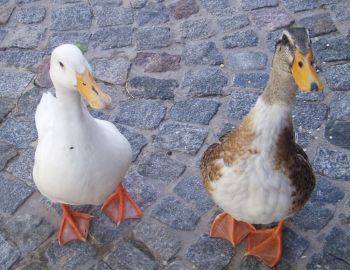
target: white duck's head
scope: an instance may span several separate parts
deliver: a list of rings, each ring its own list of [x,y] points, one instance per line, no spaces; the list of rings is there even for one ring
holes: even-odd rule
[[[79,92],[82,97],[87,101],[92,108],[97,109],[102,109],[107,107],[111,101],[111,97],[102,91],[101,87],[97,84],[92,75],[91,69],[87,61],[79,48],[71,44],[64,44],[54,49],[51,56],[50,69],[50,76],[56,90],[69,92],[70,91],[74,92],[75,91]]]

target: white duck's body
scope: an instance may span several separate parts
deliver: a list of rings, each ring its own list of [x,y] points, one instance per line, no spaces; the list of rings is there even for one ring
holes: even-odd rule
[[[39,137],[35,157],[33,175],[34,181],[40,192],[54,202],[76,205],[87,204],[100,205],[115,189],[117,185],[125,175],[130,165],[132,156],[131,147],[127,140],[112,123],[94,118],[90,115],[77,92],[68,92],[55,98],[49,93],[44,94],[37,109],[35,119]]]

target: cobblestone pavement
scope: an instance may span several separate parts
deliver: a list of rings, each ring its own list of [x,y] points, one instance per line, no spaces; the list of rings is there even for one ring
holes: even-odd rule
[[[224,132],[237,125],[255,101],[268,79],[275,41],[284,25],[303,25],[310,29],[319,69],[328,86],[324,93],[298,94],[294,114],[298,142],[306,149],[317,175],[317,186],[310,201],[298,214],[287,220],[284,236],[284,256],[277,269],[350,269],[350,51],[350,0],[176,0],[172,1],[132,0],[125,2],[121,0],[0,0],[0,269],[168,269],[269,269],[255,258],[244,256],[244,243],[234,250],[225,240],[209,239],[208,233],[212,219],[220,211],[207,196],[200,181],[198,167],[202,152]],[[113,98],[113,110],[92,113],[96,116],[114,122],[132,144],[134,162],[124,182],[127,189],[142,207],[144,214],[142,221],[128,221],[118,227],[102,214],[99,207],[80,207],[95,216],[87,243],[74,242],[60,248],[56,240],[60,210],[37,192],[31,177],[36,136],[34,122],[34,112],[43,92],[52,89],[48,74],[49,54],[55,46],[68,42],[80,44],[91,64],[97,79]]]

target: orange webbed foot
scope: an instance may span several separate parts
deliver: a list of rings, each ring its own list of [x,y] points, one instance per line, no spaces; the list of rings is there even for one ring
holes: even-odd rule
[[[277,265],[281,259],[282,253],[282,232],[284,221],[285,220],[281,220],[275,228],[272,229],[258,230],[250,233],[247,239],[247,250],[246,255],[251,255],[256,256],[262,259],[269,267],[273,267]]]
[[[90,226],[90,220],[93,216],[83,213],[76,212],[72,211],[68,205],[62,204],[61,205],[63,212],[62,218],[59,231],[58,238],[59,243],[61,246],[73,240],[77,240],[86,241]]]
[[[250,224],[236,220],[227,213],[224,212],[218,215],[217,215],[211,227],[210,234],[211,237],[221,238],[230,241],[233,246],[237,246],[250,232],[255,231],[255,227]]]
[[[107,198],[102,207],[102,211],[111,219],[118,225],[126,219],[133,219],[142,217],[142,212],[140,208],[125,189],[120,182],[115,192],[113,193]]]

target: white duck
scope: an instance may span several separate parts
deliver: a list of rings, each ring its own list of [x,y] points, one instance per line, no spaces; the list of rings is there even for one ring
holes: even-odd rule
[[[127,218],[140,218],[142,213],[139,207],[125,190],[120,182],[125,175],[131,163],[132,153],[130,145],[126,138],[122,135],[112,123],[93,118],[82,101],[81,96],[95,109],[104,109],[111,103],[111,98],[105,94],[92,77],[91,68],[79,48],[70,44],[65,44],[58,47],[51,53],[50,76],[56,91],[56,97],[49,93],[43,94],[41,101],[37,108],[35,119],[39,138],[34,160],[33,179],[40,192],[52,201],[61,204],[63,214],[58,236],[58,240],[61,245],[75,239],[86,241],[87,234],[90,226],[91,215],[72,211],[68,205],[81,205],[88,204],[99,205],[104,202],[102,209],[110,218],[118,224]]]

